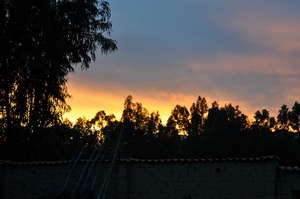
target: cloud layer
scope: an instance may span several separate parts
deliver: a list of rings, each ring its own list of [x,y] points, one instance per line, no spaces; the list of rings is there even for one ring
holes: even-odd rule
[[[226,1],[212,0],[188,0],[184,2],[178,0],[152,1],[141,1],[135,0],[130,2],[118,1],[112,2],[112,10],[114,29],[112,36],[118,40],[120,50],[112,55],[104,56],[99,55],[96,61],[89,70],[72,74],[69,83],[69,90],[73,97],[70,101],[73,111],[66,116],[74,119],[80,115],[90,117],[98,111],[103,109],[121,115],[123,101],[127,95],[131,94],[151,110],[159,110],[165,119],[175,104],[190,105],[198,95],[206,97],[211,101],[216,100],[222,103],[240,104],[242,110],[248,114],[254,113],[257,109],[268,108],[274,115],[282,104],[290,104],[299,99],[300,67],[300,26],[298,22],[300,15],[296,8],[300,6],[296,1],[262,0],[247,0],[243,1],[231,0]]]

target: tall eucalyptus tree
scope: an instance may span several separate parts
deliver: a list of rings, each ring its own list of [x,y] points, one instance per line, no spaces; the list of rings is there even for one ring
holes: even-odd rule
[[[80,64],[83,69],[88,68],[91,61],[95,60],[95,53],[99,47],[102,53],[108,53],[117,49],[116,42],[110,38],[110,34],[112,27],[110,20],[110,10],[108,1],[88,0],[12,0],[2,0],[0,4],[0,98],[0,123],[3,128],[10,128],[14,126],[26,126],[32,129],[40,127],[45,127],[50,126],[58,122],[63,112],[70,109],[65,100],[68,96],[66,85],[68,73],[74,71],[74,64]]]

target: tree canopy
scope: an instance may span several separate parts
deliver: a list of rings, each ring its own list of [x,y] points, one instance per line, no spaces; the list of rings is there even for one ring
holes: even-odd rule
[[[100,48],[102,53],[108,53],[117,49],[116,42],[109,37],[112,27],[110,20],[110,10],[108,1],[88,0],[44,0],[46,1],[32,0],[25,1],[17,0],[2,0],[0,4],[0,72],[0,123],[3,128],[9,129],[16,126],[26,126],[32,129],[40,127],[45,127],[53,125],[59,122],[63,112],[67,111],[71,108],[66,104],[66,99],[69,95],[67,91],[66,82],[67,82],[66,75],[70,72],[74,71],[74,66],[79,63],[82,68],[88,68],[91,61],[95,60],[96,49]]]
[[[291,109],[285,105],[280,108],[276,117],[272,117],[268,110],[264,109],[256,111],[252,119],[242,113],[239,107],[231,104],[219,105],[216,101],[209,105],[204,97],[198,97],[194,103],[189,108],[178,104],[171,110],[169,118],[164,125],[158,112],[150,112],[139,102],[134,102],[131,95],[125,99],[122,117],[118,120],[113,114],[108,114],[103,110],[96,113],[92,119],[79,118],[74,125],[67,119],[53,126],[38,128],[36,133],[32,134],[30,128],[23,126],[14,129],[11,134],[13,138],[8,143],[6,135],[2,134],[0,141],[0,158],[20,160],[46,160],[69,159],[76,155],[80,149],[85,148],[83,158],[87,158],[93,149],[99,149],[98,153],[104,153],[105,159],[110,159],[119,137],[122,134],[118,158],[190,158],[213,157],[235,157],[271,155],[276,155],[280,157],[283,164],[300,165],[300,146],[299,133],[300,122],[299,103],[295,102]]]
[[[1,0],[0,6],[0,159],[19,160],[55,160],[70,159],[84,149],[83,158],[90,157],[91,151],[104,152],[105,158],[112,158],[112,149],[116,146],[117,140],[121,140],[119,157],[150,158],[188,158],[207,157],[275,155],[279,156],[285,164],[300,164],[300,104],[296,101],[291,108],[286,105],[282,105],[276,117],[272,117],[267,109],[256,111],[252,122],[236,105],[228,104],[221,106],[215,101],[209,106],[205,98],[199,96],[191,106],[175,105],[165,125],[162,122],[159,112],[149,112],[140,102],[134,102],[132,96],[128,96],[125,101],[122,117],[118,120],[114,115],[110,115],[103,111],[98,111],[93,119],[78,118],[75,124],[67,120],[62,120],[62,114],[70,109],[66,102],[68,96],[67,87],[67,75],[74,70],[75,65],[79,65],[83,69],[88,68],[90,63],[95,60],[97,48],[104,54],[117,50],[116,41],[110,38],[112,27],[110,20],[110,10],[108,1],[88,0]]]

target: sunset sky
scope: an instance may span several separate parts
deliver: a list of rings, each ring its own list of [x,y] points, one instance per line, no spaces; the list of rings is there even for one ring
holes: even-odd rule
[[[68,90],[72,96],[68,101],[73,110],[64,115],[72,121],[81,116],[91,119],[99,110],[104,110],[109,113],[113,113],[119,117],[122,111],[124,99],[129,95],[133,95],[135,101],[141,102],[150,111],[159,110],[164,122],[176,104],[190,106],[199,95],[207,98],[209,103],[215,100],[222,104],[230,102],[235,105],[240,105],[240,109],[246,114],[251,115],[257,110],[265,108],[275,115],[282,104],[290,105],[300,98],[300,11],[300,1],[292,0],[168,0],[111,0],[113,30],[111,37],[118,41],[119,50],[112,54],[104,55],[98,53],[96,62],[91,64],[90,69],[83,71],[79,69],[69,76]]]

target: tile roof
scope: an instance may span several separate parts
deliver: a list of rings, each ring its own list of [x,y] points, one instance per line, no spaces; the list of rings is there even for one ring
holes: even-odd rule
[[[296,172],[300,172],[300,168],[297,166],[279,166],[278,169],[282,171]]]
[[[133,158],[123,159],[119,159],[118,162],[123,163],[205,163],[226,162],[257,162],[273,160],[278,160],[280,159],[276,156],[262,156],[258,157],[237,157],[229,158],[231,157],[225,158],[208,158],[188,159],[190,158],[184,159],[183,158],[177,159],[176,158],[170,159],[139,159]],[[0,160],[0,165],[4,165],[9,166],[13,165],[16,166],[20,166],[25,165],[32,166],[37,165],[35,166],[50,165],[48,166],[55,165],[62,165],[71,163],[73,161],[66,161],[68,160],[60,161],[39,161],[21,162],[17,162],[4,160]],[[106,160],[102,161],[96,161],[98,162],[107,163],[111,161],[109,160]],[[83,163],[87,162],[90,160],[81,160],[78,162]]]

